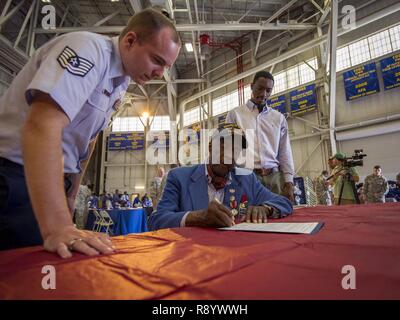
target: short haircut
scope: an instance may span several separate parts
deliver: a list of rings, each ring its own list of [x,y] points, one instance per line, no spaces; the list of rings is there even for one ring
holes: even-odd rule
[[[172,40],[177,44],[181,45],[181,41],[178,33],[172,20],[167,17],[157,9],[149,8],[136,13],[132,16],[128,22],[126,27],[122,31],[118,39],[122,39],[128,32],[133,31],[137,34],[140,41],[147,41],[153,37],[161,30],[164,28],[169,28],[172,32]]]
[[[272,80],[274,83],[274,78],[270,72],[266,71],[260,71],[255,74],[255,75],[252,83],[254,84],[258,79],[262,77],[265,78]]]
[[[381,169],[381,166],[380,165],[376,165],[375,164],[374,169]]]
[[[323,170],[322,173],[322,175],[328,175],[328,171],[327,170]]]

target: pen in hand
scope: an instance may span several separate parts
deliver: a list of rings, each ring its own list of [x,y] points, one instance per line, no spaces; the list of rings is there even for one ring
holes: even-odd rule
[[[214,201],[221,205],[222,205],[221,201],[217,198],[215,197],[214,196]],[[236,223],[235,219],[235,215],[232,215],[231,220],[232,218],[233,225],[237,224]]]

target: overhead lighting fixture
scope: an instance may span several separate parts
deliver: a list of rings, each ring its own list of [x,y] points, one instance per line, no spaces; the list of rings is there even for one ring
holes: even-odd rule
[[[111,0],[111,2],[119,2],[119,0]]]
[[[51,3],[51,0],[41,0],[41,2],[46,3]]]
[[[146,120],[147,119],[149,118],[149,113],[147,112],[143,112],[142,117],[142,118]]]
[[[185,43],[185,47],[187,52],[193,52],[193,48],[192,43]]]

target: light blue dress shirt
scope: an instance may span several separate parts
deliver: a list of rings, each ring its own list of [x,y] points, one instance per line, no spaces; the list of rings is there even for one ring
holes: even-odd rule
[[[35,95],[38,90],[49,94],[71,121],[63,130],[62,143],[65,173],[77,173],[81,172],[80,161],[87,159],[89,143],[99,132],[107,127],[116,104],[122,100],[129,83],[129,77],[125,76],[118,45],[118,37],[111,38],[88,32],[74,32],[57,37],[38,49],[14,80],[0,100],[0,156],[23,165],[22,149],[21,142],[22,129],[27,117],[30,105]]]

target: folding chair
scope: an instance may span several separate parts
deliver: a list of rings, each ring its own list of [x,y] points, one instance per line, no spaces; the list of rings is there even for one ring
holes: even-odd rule
[[[97,210],[93,209],[93,213],[95,216],[95,222],[94,220],[92,231],[98,232],[99,231],[101,227],[102,221],[103,220],[102,217]]]
[[[105,233],[109,234],[109,230],[112,234],[112,230],[110,227],[114,225],[114,223],[112,219],[108,213],[108,212],[104,210],[100,210],[100,213],[101,219],[99,232],[101,232],[101,227],[105,227],[106,228]]]

